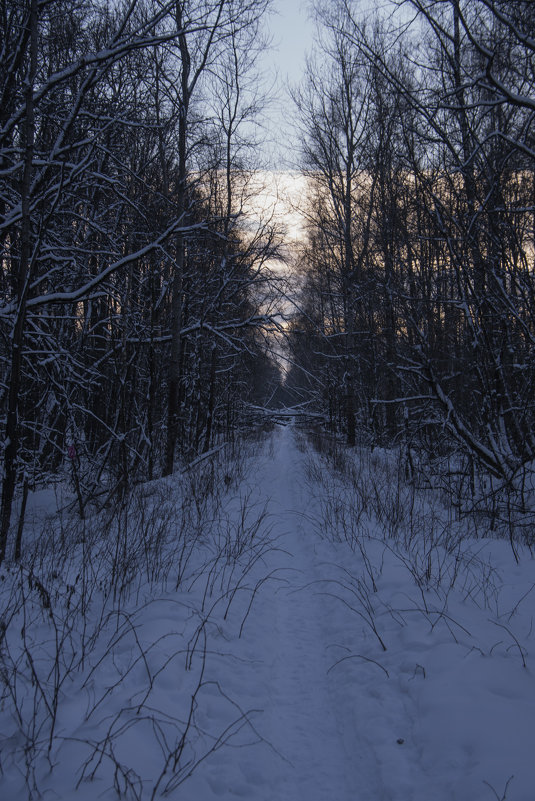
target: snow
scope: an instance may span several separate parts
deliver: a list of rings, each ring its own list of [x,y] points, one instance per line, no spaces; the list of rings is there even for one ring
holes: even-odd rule
[[[417,496],[409,515],[405,492],[391,515],[377,511],[395,501],[393,469],[387,454],[347,456],[353,470],[338,471],[291,426],[278,426],[267,441],[243,450],[239,473],[229,480],[224,463],[198,465],[198,472],[147,484],[129,513],[137,533],[121,561],[111,548],[123,529],[86,528],[85,542],[75,542],[81,530],[62,522],[53,571],[43,545],[36,544],[32,570],[3,569],[1,587],[5,636],[0,652],[4,687],[0,709],[0,798],[109,799],[195,798],[205,801],[243,798],[254,801],[534,801],[535,687],[532,662],[535,591],[532,554],[524,550],[517,565],[507,541],[453,537],[440,541],[441,514],[449,515],[428,495]],[[112,584],[110,570],[124,569],[124,589]],[[31,506],[35,516],[44,515],[45,492]],[[74,538],[64,562],[59,559],[60,541]],[[365,492],[374,483],[383,490],[375,503]],[[156,561],[143,552],[143,543],[160,555]],[[76,575],[83,552],[87,555],[81,575]],[[54,711],[53,735],[47,709]]]

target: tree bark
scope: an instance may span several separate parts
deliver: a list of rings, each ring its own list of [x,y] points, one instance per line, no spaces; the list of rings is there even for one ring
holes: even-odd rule
[[[20,238],[20,260],[17,293],[17,306],[12,338],[11,358],[5,438],[4,467],[0,521],[0,564],[5,559],[16,480],[19,443],[18,411],[26,317],[26,306],[32,266],[31,195],[35,131],[34,101],[33,97],[37,63],[38,31],[38,0],[31,0],[27,24],[29,29],[30,47],[30,59],[25,102],[26,110],[24,128],[24,160],[21,190],[21,206],[22,216]]]
[[[167,435],[163,476],[170,475],[173,470],[178,431],[178,426],[180,369],[181,332],[183,277],[185,258],[185,245],[183,232],[179,230],[176,240],[176,253],[172,284],[171,309],[171,348],[168,379]],[[176,21],[179,32],[179,45],[181,60],[181,104],[179,114],[178,149],[178,183],[176,200],[178,217],[183,225],[186,211],[187,151],[187,131],[189,104],[191,95],[190,79],[191,61],[186,35],[183,29],[182,9],[181,4],[177,2],[176,13]]]

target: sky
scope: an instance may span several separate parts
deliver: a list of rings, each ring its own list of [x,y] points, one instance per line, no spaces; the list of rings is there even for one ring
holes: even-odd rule
[[[273,12],[270,16],[269,25],[273,38],[274,60],[282,79],[288,78],[293,82],[298,81],[302,74],[304,66],[306,53],[312,46],[314,35],[314,24],[310,17],[310,2],[306,0],[274,0],[273,7]]]
[[[264,33],[271,43],[263,53],[256,66],[263,75],[266,85],[272,86],[272,100],[263,121],[263,143],[261,147],[261,156],[257,163],[258,171],[258,189],[250,199],[251,207],[248,212],[255,219],[268,218],[274,211],[279,221],[287,230],[286,242],[291,245],[302,237],[302,220],[297,208],[305,193],[304,179],[298,174],[300,157],[295,112],[288,90],[290,86],[297,86],[303,77],[307,53],[311,51],[314,39],[315,26],[309,15],[310,0],[272,0],[272,11],[266,15]]]
[[[266,74],[269,82],[275,81],[277,98],[272,105],[267,123],[268,135],[273,142],[270,148],[274,155],[272,165],[274,169],[291,169],[297,166],[298,155],[295,151],[295,129],[292,123],[293,111],[287,89],[288,85],[298,85],[304,73],[306,56],[313,46],[315,26],[309,15],[310,0],[273,0],[273,10],[267,21],[268,34],[271,39],[271,47],[264,53],[263,62],[259,65]]]
[[[273,84],[273,99],[264,123],[266,141],[262,148],[264,164],[261,179],[264,183],[264,189],[257,194],[255,213],[261,212],[274,208],[287,229],[287,241],[290,245],[302,239],[303,220],[299,211],[306,191],[306,183],[300,172],[300,144],[297,123],[297,113],[289,93],[290,87],[297,87],[304,75],[307,55],[313,51],[316,35],[316,25],[312,17],[313,0],[272,0],[272,9],[265,21],[265,33],[272,43],[264,52],[257,66],[265,76],[267,84]],[[360,8],[375,8],[379,0],[361,0]]]
[[[258,65],[268,79],[276,80],[276,92],[279,100],[271,106],[267,129],[268,135],[273,141],[271,147],[272,157],[271,168],[275,170],[296,170],[299,166],[298,140],[296,134],[295,111],[288,93],[288,86],[298,86],[304,74],[307,54],[312,51],[316,34],[316,26],[311,15],[314,0],[272,0],[272,11],[266,17],[266,31],[272,42]],[[361,0],[358,4],[359,10],[366,13],[390,6],[387,0]]]

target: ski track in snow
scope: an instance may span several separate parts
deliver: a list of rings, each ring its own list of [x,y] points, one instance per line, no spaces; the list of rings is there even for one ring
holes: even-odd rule
[[[329,662],[325,640],[327,626],[323,616],[324,608],[319,600],[314,582],[321,577],[314,559],[314,543],[303,524],[303,515],[306,510],[301,483],[301,465],[293,460],[289,442],[291,431],[285,427],[280,432],[272,466],[272,475],[265,477],[264,491],[271,497],[271,512],[274,518],[275,534],[281,537],[280,546],[286,550],[286,567],[281,567],[281,577],[287,582],[275,587],[268,602],[265,597],[259,612],[258,629],[267,633],[265,640],[257,639],[257,647],[267,668],[266,705],[268,712],[265,730],[267,738],[287,761],[283,762],[275,775],[270,776],[272,797],[285,801],[301,799],[349,798],[355,795],[355,772],[344,750],[344,739],[335,705],[326,681]]]
[[[225,750],[211,758],[205,768],[187,784],[192,796],[208,800],[242,797],[264,801],[341,801],[389,798],[380,794],[376,763],[362,733],[365,722],[360,720],[346,686],[337,688],[337,677],[328,673],[337,657],[333,652],[331,617],[332,599],[325,598],[322,591],[323,567],[316,554],[316,535],[308,519],[309,491],[304,485],[303,460],[295,445],[291,427],[282,427],[275,431],[271,457],[266,457],[258,473],[244,482],[267,499],[273,538],[277,540],[278,549],[267,568],[278,572],[256,601],[239,644],[239,654],[254,675],[239,674],[234,694],[243,708],[262,708],[262,713],[255,721],[255,727],[265,742],[237,753]],[[353,616],[348,611],[347,626],[355,624]]]

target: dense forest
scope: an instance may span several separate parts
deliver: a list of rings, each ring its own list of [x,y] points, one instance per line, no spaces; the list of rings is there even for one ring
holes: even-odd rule
[[[39,0],[12,2],[2,2],[0,187],[2,252],[0,325],[1,411],[4,436],[0,561],[6,553],[14,498],[68,468],[75,484],[80,515],[95,492],[124,493],[134,482],[172,473],[176,457],[191,458],[232,437],[247,419],[244,402],[267,403],[280,381],[279,367],[269,354],[276,330],[287,338],[283,397],[321,413],[331,430],[343,432],[348,444],[401,445],[409,473],[417,457],[434,459],[434,470],[475,499],[488,477],[494,504],[500,492],[522,514],[534,448],[534,278],[535,184],[533,3],[398,0],[373,16],[349,0],[317,4],[318,37],[302,85],[292,92],[302,143],[301,162],[308,189],[301,206],[305,233],[293,261],[301,288],[288,326],[282,322],[280,272],[272,271],[283,241],[273,218],[251,218],[260,116],[266,101],[254,59],[266,44],[261,31],[269,0],[205,0],[122,2]]]
[[[267,219],[244,225],[244,209],[250,191],[256,118],[262,101],[254,71],[255,57],[264,44],[259,28],[267,0],[196,0],[184,2],[102,2],[91,0],[1,2],[0,115],[1,290],[0,329],[1,408],[4,445],[0,561],[5,557],[14,492],[41,484],[71,463],[81,513],[96,491],[125,492],[133,482],[171,473],[176,455],[190,457],[235,434],[241,402],[258,398],[278,374],[262,342],[273,326],[273,288],[268,265],[278,248],[275,226]]]
[[[319,38],[303,84],[294,94],[303,140],[303,165],[310,189],[306,210],[306,238],[298,262],[302,280],[300,307],[289,332],[293,365],[287,382],[302,400],[311,395],[333,430],[344,432],[348,444],[402,446],[407,474],[415,471],[414,454],[432,465],[432,473],[450,488],[457,503],[483,511],[504,522],[519,513],[530,533],[532,524],[525,493],[531,488],[534,452],[535,220],[535,39],[535,7],[532,2],[497,0],[397,0],[375,18],[347,0],[317,8]]]
[[[292,269],[300,275],[300,293],[288,326],[281,325],[281,291],[271,266],[281,255],[281,235],[273,218],[253,221],[248,210],[254,192],[260,116],[267,100],[254,61],[266,44],[261,31],[269,0],[121,2],[2,2],[0,187],[1,217],[1,410],[4,435],[0,561],[6,552],[14,497],[70,465],[81,511],[97,491],[124,492],[136,481],[172,473],[176,456],[191,458],[232,437],[245,420],[244,402],[266,403],[280,382],[279,368],[269,355],[276,329],[287,335],[284,397],[320,412],[331,429],[343,432],[348,443],[403,444],[410,472],[415,453],[435,460],[435,471],[452,475],[475,496],[482,476],[524,512],[527,473],[535,451],[533,391],[535,186],[533,5],[529,2],[396,0],[374,17],[349,0],[320,4],[315,10],[319,34],[302,84],[292,95],[302,143],[301,162],[308,189],[301,207],[305,233]],[[455,469],[436,461],[455,458]]]

